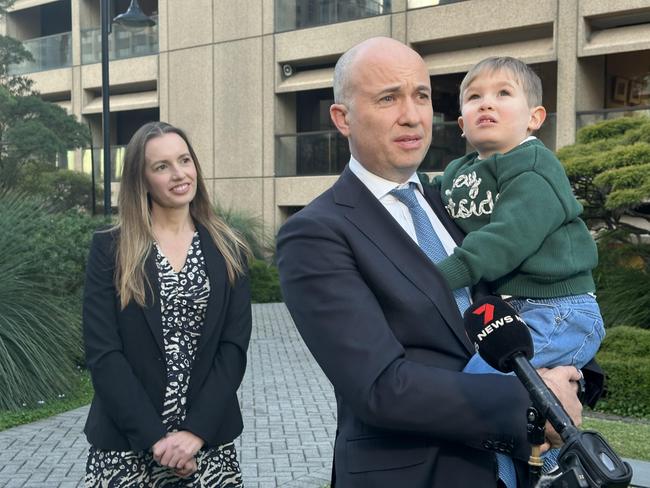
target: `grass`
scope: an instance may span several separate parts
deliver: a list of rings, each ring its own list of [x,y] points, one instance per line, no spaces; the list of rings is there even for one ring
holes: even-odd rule
[[[20,425],[29,423],[55,415],[59,413],[65,412],[90,403],[93,395],[93,390],[89,374],[84,370],[79,370],[76,380],[75,389],[69,394],[54,400],[36,404],[37,405],[27,405],[22,408],[15,410],[0,410],[0,431]]]
[[[647,442],[650,437],[650,422],[646,421],[618,420],[612,420],[590,417],[588,415],[584,417],[582,429],[596,430],[602,434],[611,446],[620,456],[639,460],[650,461],[650,443]]]

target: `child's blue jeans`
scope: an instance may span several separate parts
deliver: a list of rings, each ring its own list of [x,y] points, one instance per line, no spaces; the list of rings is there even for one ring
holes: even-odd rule
[[[562,365],[571,365],[581,368],[594,357],[605,334],[602,316],[595,298],[592,294],[578,295],[544,299],[519,298],[507,300],[528,326],[532,336],[535,354],[531,362],[535,368],[549,368]],[[470,360],[463,371],[479,374],[500,372],[487,365],[477,353]]]

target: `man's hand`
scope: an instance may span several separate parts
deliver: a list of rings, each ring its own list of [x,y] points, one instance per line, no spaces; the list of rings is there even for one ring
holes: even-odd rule
[[[199,437],[188,431],[179,431],[170,433],[164,438],[158,441],[152,448],[154,460],[163,466],[167,466],[176,469],[184,469],[186,464],[192,459],[203,445],[204,441]]]
[[[556,396],[574,423],[577,428],[582,424],[582,405],[577,398],[578,382],[582,376],[578,369],[573,366],[560,366],[550,369],[544,368],[537,370],[541,377],[549,388]],[[560,447],[563,443],[561,438],[548,421],[545,429],[547,442],[542,447],[542,453],[552,447]]]

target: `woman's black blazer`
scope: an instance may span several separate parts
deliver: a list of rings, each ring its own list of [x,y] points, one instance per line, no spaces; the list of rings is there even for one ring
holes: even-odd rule
[[[83,330],[87,365],[90,371],[95,392],[84,431],[90,444],[100,449],[145,451],[166,434],[161,415],[166,385],[166,374],[158,278],[154,252],[150,252],[145,268],[153,289],[147,295],[146,308],[132,301],[121,311],[114,283],[116,232],[103,231],[94,234],[87,265],[83,307]],[[247,350],[251,332],[251,306],[248,276],[239,278],[232,287],[229,283],[225,262],[205,228],[197,224],[211,289],[200,341],[192,369],[187,397],[187,415],[179,429],[189,431],[202,438],[207,446],[215,446],[231,441],[241,433],[243,425],[236,392],[245,372]]]

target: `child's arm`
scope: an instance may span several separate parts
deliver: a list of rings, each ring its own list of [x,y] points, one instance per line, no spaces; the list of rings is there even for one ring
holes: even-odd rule
[[[516,268],[527,258],[536,252],[547,237],[567,220],[567,212],[554,187],[546,177],[534,171],[526,171],[508,181],[501,186],[498,200],[493,209],[489,223],[481,228],[468,234],[461,245],[455,249],[452,255],[436,264],[440,271],[446,279],[452,289],[470,286],[481,280],[493,281],[507,274]]]

